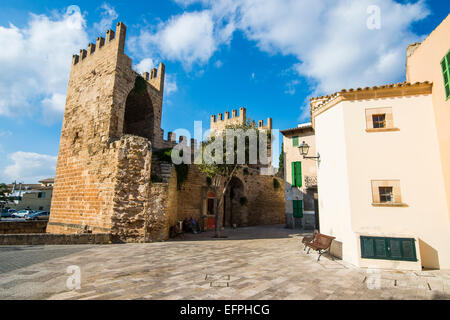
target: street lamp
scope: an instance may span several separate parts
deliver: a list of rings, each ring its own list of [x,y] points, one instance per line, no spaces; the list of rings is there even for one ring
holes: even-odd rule
[[[299,147],[300,153],[303,157],[305,159],[311,159],[315,160],[320,161],[320,155],[318,152],[317,156],[307,156],[309,152],[310,147],[304,140],[300,145]]]

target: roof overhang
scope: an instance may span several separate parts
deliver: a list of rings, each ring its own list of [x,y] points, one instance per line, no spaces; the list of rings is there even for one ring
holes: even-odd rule
[[[335,93],[331,95],[314,98],[311,99],[311,120],[313,128],[315,127],[315,117],[328,110],[342,101],[350,101],[365,100],[389,98],[398,97],[420,95],[427,95],[432,93],[433,83],[427,81],[425,82],[415,83],[413,84],[406,82],[395,84],[371,87],[345,90]]]

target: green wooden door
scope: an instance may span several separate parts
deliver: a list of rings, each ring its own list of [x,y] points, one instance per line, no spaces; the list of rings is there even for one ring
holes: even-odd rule
[[[293,200],[293,214],[294,218],[303,218],[303,200]]]

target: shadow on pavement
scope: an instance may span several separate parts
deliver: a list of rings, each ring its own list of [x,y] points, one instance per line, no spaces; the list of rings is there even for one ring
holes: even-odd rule
[[[290,238],[307,235],[312,233],[312,231],[308,231],[302,230],[285,228],[285,225],[273,225],[269,226],[244,227],[235,229],[231,228],[226,228],[220,232],[223,238],[215,238],[215,231],[208,231],[196,234],[188,233],[183,234],[169,240],[170,241],[208,241],[245,240],[268,239],[281,239]]]
[[[36,264],[44,262],[86,250],[92,247],[91,245],[60,246],[0,246],[0,274],[27,267]]]

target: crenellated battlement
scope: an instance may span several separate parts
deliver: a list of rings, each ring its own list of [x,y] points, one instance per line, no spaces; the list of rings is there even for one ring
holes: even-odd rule
[[[240,125],[245,124],[246,120],[246,108],[241,107],[239,110],[239,115],[237,110],[233,110],[232,109],[231,116],[229,111],[225,112],[225,118],[223,113],[218,114],[217,116],[215,115],[211,115],[211,121],[210,128],[212,132],[216,132],[224,130],[228,125]]]
[[[237,110],[232,110],[231,115],[229,111],[227,111],[223,114],[223,113],[216,115],[211,115],[211,123],[210,128],[212,132],[219,132],[223,130],[230,125],[241,125],[245,124],[247,120],[246,113],[247,112],[246,108],[239,108],[239,115]],[[263,129],[268,130],[272,130],[272,118],[267,118],[267,122],[265,126],[263,119],[258,122],[257,128],[261,130]]]
[[[95,54],[97,52],[101,51],[104,47],[116,45],[118,51],[123,53],[124,51],[126,35],[126,26],[121,22],[119,22],[116,27],[116,31],[110,30],[106,31],[106,38],[98,37],[95,44],[89,42],[87,50],[81,48],[79,55],[73,55],[72,62],[73,66],[77,65],[81,63],[90,56]]]
[[[162,92],[164,88],[165,76],[165,65],[161,62],[158,67],[158,69],[154,68],[150,72],[143,72],[142,76],[148,83],[158,90]]]
[[[258,129],[261,130],[272,130],[272,118],[267,118],[267,122],[265,126],[263,120],[259,120],[258,123]]]

